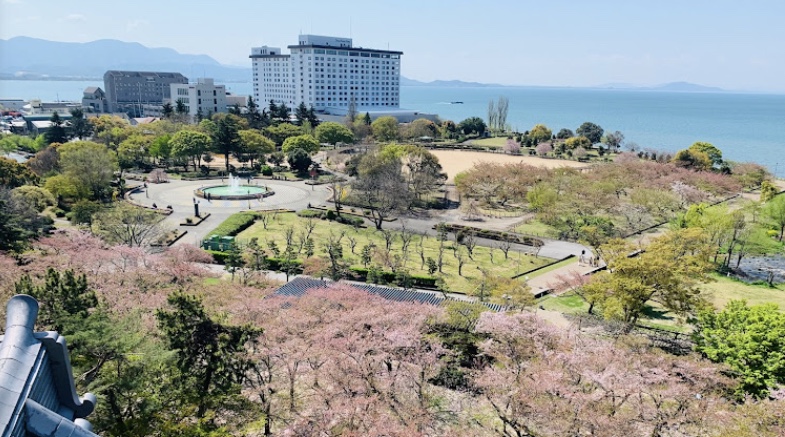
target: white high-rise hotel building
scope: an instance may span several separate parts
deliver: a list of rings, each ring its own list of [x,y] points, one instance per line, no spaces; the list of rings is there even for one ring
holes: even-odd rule
[[[289,45],[290,54],[284,55],[279,48],[265,46],[252,48],[253,97],[260,107],[267,107],[270,100],[295,108],[302,102],[321,111],[331,108],[348,108],[353,97],[357,109],[383,110],[399,108],[400,96],[400,58],[403,52],[353,47],[351,38],[344,38],[310,35],[300,35],[298,45]]]

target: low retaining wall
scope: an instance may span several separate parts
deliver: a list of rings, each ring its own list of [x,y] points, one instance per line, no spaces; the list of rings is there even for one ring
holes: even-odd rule
[[[226,195],[214,195],[210,192],[210,200],[253,200],[268,197],[273,195],[276,193],[264,186],[265,191],[257,193],[245,193]],[[203,190],[227,185],[214,185],[196,189],[194,191],[196,196],[207,199],[207,197]],[[246,187],[260,188],[259,186],[243,185],[239,188]]]

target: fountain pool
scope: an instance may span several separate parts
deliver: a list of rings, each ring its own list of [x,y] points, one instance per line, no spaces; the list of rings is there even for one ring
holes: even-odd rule
[[[205,187],[195,190],[196,195],[203,198],[208,198],[208,193],[210,199],[223,200],[237,200],[258,199],[270,196],[275,193],[263,186],[249,185],[241,185],[239,176],[230,175],[228,185],[218,185]]]

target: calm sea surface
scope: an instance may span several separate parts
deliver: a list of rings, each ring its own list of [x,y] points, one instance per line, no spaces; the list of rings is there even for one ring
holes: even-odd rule
[[[785,95],[714,93],[677,93],[611,90],[544,88],[487,88],[401,87],[401,107],[437,114],[443,119],[451,119],[457,122],[469,116],[486,117],[488,101],[505,95],[509,100],[508,123],[517,130],[524,131],[539,123],[544,123],[555,132],[564,127],[574,130],[585,121],[597,123],[605,129],[622,131],[628,141],[633,141],[641,147],[672,151],[687,147],[695,141],[707,141],[720,148],[728,160],[751,161],[766,165],[780,176],[785,176]],[[0,98],[39,98],[43,100],[77,100],[86,86],[102,86],[100,81],[7,81],[0,81]],[[251,83],[227,83],[228,90],[236,94],[247,95],[251,93]],[[463,104],[450,104],[458,100]]]

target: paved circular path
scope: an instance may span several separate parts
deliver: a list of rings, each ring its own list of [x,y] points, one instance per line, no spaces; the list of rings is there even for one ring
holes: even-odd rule
[[[188,229],[188,234],[177,243],[197,244],[213,229],[230,216],[238,212],[250,210],[288,209],[298,210],[307,208],[309,204],[314,205],[324,204],[331,194],[326,185],[311,186],[301,182],[270,180],[254,180],[251,185],[263,185],[276,193],[272,196],[259,200],[244,201],[214,200],[209,202],[205,199],[195,197],[194,190],[204,186],[221,185],[221,180],[190,181],[173,180],[168,183],[158,184],[148,184],[148,188],[130,195],[132,201],[148,206],[155,204],[159,209],[171,205],[174,212],[165,219],[165,225],[175,228]],[[200,214],[211,213],[210,217],[198,226],[178,227],[188,217],[194,217],[194,198],[199,204]]]

